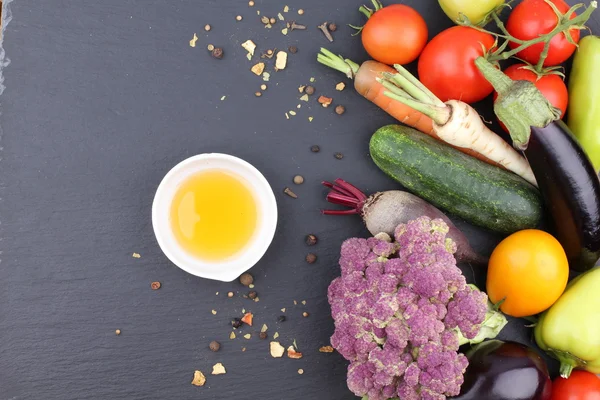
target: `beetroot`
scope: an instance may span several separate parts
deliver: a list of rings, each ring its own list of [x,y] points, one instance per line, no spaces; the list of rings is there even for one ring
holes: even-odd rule
[[[476,253],[471,247],[467,238],[451,221],[443,212],[420,198],[407,192],[396,190],[376,193],[368,197],[360,190],[351,184],[341,179],[337,179],[332,183],[323,181],[323,185],[332,190],[327,196],[328,202],[349,207],[349,210],[323,210],[322,213],[326,215],[350,215],[357,214],[361,216],[369,232],[374,236],[385,233],[393,237],[395,229],[399,224],[406,223],[422,216],[426,216],[432,219],[440,218],[448,225],[449,229],[448,237],[452,239],[457,245],[457,251],[455,256],[459,262],[464,262],[480,264],[486,264],[488,259]]]

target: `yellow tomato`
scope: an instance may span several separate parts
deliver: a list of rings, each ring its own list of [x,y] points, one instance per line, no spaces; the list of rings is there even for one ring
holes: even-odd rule
[[[549,308],[561,295],[564,291],[568,281],[569,269],[567,257],[564,250],[560,244],[551,234],[538,230],[523,230],[508,237],[499,244],[491,255],[488,270],[486,289],[490,300],[495,304],[503,300],[500,310],[509,316],[520,317],[531,316],[539,313]]]

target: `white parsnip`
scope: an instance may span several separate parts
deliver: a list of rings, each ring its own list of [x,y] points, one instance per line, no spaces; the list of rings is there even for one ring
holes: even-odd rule
[[[537,183],[528,161],[521,155],[508,143],[487,127],[476,110],[466,103],[456,100],[450,100],[444,103],[439,99],[420,82],[401,66],[395,65],[398,74],[384,74],[380,81],[388,90],[385,95],[410,107],[430,117],[433,121],[433,130],[440,140],[460,149],[468,149],[490,163],[499,165],[520,176],[537,187]]]

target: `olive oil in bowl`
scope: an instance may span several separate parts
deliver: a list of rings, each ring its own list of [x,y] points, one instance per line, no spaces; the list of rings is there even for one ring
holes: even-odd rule
[[[247,183],[240,177],[228,171],[215,169],[202,171],[190,176],[180,184],[172,200],[170,212],[171,228],[178,244],[190,255],[201,260],[212,262],[218,262],[230,259],[243,251],[251,241],[257,229],[259,218],[259,211],[256,199]]]

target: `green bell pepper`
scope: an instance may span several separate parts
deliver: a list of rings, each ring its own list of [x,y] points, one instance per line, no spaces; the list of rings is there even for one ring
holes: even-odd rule
[[[573,65],[569,80],[569,96],[568,125],[578,139],[592,161],[596,170],[600,169],[600,75],[598,71],[600,64],[600,37],[591,35],[583,38],[579,43],[579,47],[574,58]]]
[[[562,377],[567,378],[574,368],[584,369],[595,374],[600,374],[600,267],[596,267],[573,280],[562,295],[553,306],[542,314],[535,327],[534,333],[536,342],[540,348],[561,362],[560,371]]]

